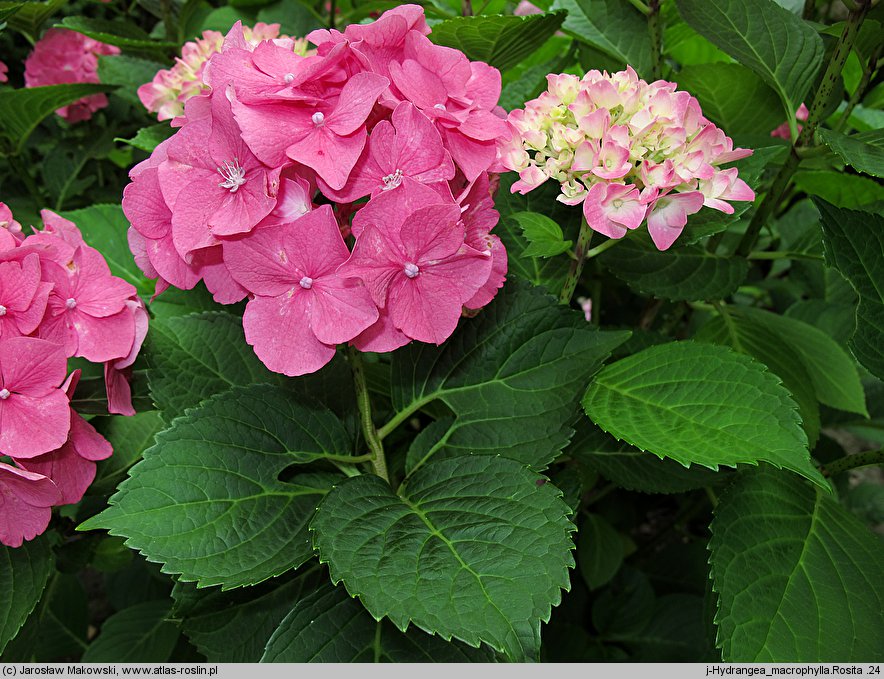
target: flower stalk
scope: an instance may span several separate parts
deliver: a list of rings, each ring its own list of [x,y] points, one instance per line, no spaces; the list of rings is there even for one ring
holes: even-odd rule
[[[373,472],[389,483],[389,478],[383,445],[377,431],[372,418],[371,404],[361,355],[359,351],[352,347],[348,347],[348,357],[356,389],[356,398],[364,437],[369,448],[369,460]]]
[[[560,303],[566,305],[570,303],[579,279],[582,272],[591,239],[593,232],[584,216],[581,220],[581,224],[577,242],[574,251],[574,257],[571,262],[569,270],[559,296]]]
[[[848,455],[838,459],[824,466],[821,471],[826,478],[831,477],[835,475],[849,470],[867,466],[884,464],[884,449],[878,449],[861,453]]]
[[[648,24],[650,36],[652,67],[652,77],[655,81],[662,77],[662,27],[660,15],[660,0],[649,0],[648,7]]]

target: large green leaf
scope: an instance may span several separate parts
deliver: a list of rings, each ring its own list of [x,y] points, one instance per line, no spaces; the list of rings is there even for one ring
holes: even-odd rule
[[[833,130],[821,129],[819,135],[823,142],[839,155],[844,162],[852,166],[859,171],[878,177],[884,176],[884,130],[876,130],[855,135],[847,136]]]
[[[133,147],[150,153],[162,142],[173,135],[177,130],[166,123],[161,123],[139,129],[134,138],[128,139],[115,138],[115,141],[120,141]]]
[[[769,133],[785,119],[778,104],[777,94],[750,70],[740,64],[730,63],[704,63],[685,67],[673,76],[680,88],[688,91],[700,101],[704,115],[713,121],[739,144],[743,143],[752,146],[770,145]]]
[[[176,624],[168,620],[171,605],[171,601],[164,599],[137,604],[112,615],[102,625],[100,634],[86,650],[82,658],[82,662],[91,663],[132,662],[154,663],[168,661],[181,633]]]
[[[159,70],[166,68],[166,64],[154,61],[122,55],[101,55],[98,59],[98,75],[101,83],[118,86],[115,94],[123,98],[140,110],[144,110],[141,102],[137,95],[137,89],[142,85],[151,81]],[[168,122],[164,125],[168,128]]]
[[[54,569],[54,559],[48,540],[45,535],[24,543],[20,548],[0,546],[0,591],[4,591],[4,603],[0,610],[0,654],[9,642],[14,638],[38,602]]]
[[[195,406],[205,399],[232,387],[262,382],[279,383],[279,377],[267,370],[244,340],[241,318],[220,311],[194,314],[155,321],[151,324],[148,343],[150,369],[149,378],[151,396],[167,422],[184,413],[185,408]]]
[[[783,342],[772,328],[742,315],[737,307],[730,308],[727,314],[710,319],[700,330],[694,338],[698,341],[728,346],[741,353],[750,356],[763,364],[782,381],[796,403],[811,449],[819,438],[820,422],[819,403],[808,371],[795,349]]]
[[[476,649],[458,642],[447,642],[413,627],[403,634],[387,620],[375,621],[357,599],[351,598],[343,587],[335,587],[327,582],[304,597],[300,598],[272,635],[261,662],[329,662],[342,663],[365,662],[444,662],[453,663],[476,662],[494,662],[494,654],[484,647]]]
[[[856,310],[856,329],[849,342],[849,347],[858,360],[877,377],[884,379],[884,298],[882,283],[884,279],[884,217],[878,214],[839,209],[818,199],[816,204],[820,212],[823,224],[825,256],[828,264],[835,267],[850,283],[859,295],[859,304]]]
[[[748,271],[748,262],[743,258],[718,256],[699,246],[688,246],[664,252],[659,251],[652,244],[631,239],[623,242],[602,254],[601,261],[614,275],[623,280],[636,292],[676,301],[689,300],[721,299],[732,294],[744,280]]]
[[[78,210],[63,212],[62,216],[77,224],[87,244],[99,250],[109,265],[112,274],[119,277],[135,286],[143,294],[151,294],[154,284],[147,280],[135,263],[128,245],[127,232],[129,225],[120,205],[99,204]]]
[[[732,316],[767,328],[775,340],[784,345],[804,365],[811,380],[815,394],[820,402],[831,407],[867,416],[864,392],[856,366],[853,360],[833,339],[813,326],[796,319],[749,307],[734,307],[729,309]]]
[[[114,21],[90,18],[82,16],[66,16],[61,22],[58,27],[72,30],[104,43],[124,48],[145,49],[176,50],[180,47],[177,43],[160,41],[154,39],[135,24],[119,20]]]
[[[476,319],[462,321],[459,330],[441,347],[415,343],[394,353],[392,365],[392,394],[395,411],[408,412],[440,399],[457,416],[450,427],[422,458],[408,467],[411,472],[431,458],[476,453],[507,456],[541,469],[551,462],[568,441],[572,431],[568,423],[574,416],[580,391],[611,351],[628,337],[628,332],[600,332],[585,322],[583,315],[558,305],[552,297],[523,283],[510,282]]]
[[[564,239],[561,227],[544,214],[531,212],[519,212],[511,215],[507,218],[516,222],[522,230],[522,235],[529,243],[528,247],[519,255],[524,258],[543,257],[550,257],[564,253],[572,248],[572,241]]]
[[[563,30],[578,39],[589,44],[626,65],[630,65],[643,77],[650,78],[651,56],[647,19],[629,3],[618,0],[555,0],[551,6],[553,10],[567,10],[568,16],[563,25]]]
[[[127,545],[142,552],[151,561],[165,563],[164,572],[179,574],[182,582],[196,582],[201,586],[222,585],[224,589],[255,584],[299,566],[313,555],[306,527],[316,505],[338,476],[330,474],[301,474],[282,482],[279,477],[289,466],[331,455],[346,455],[352,444],[343,426],[333,413],[283,390],[264,384],[228,390],[193,410],[156,437],[156,445],[144,453],[144,459],[131,469],[130,476],[109,501],[111,507],[81,525],[81,530],[101,528],[127,538]]]
[[[559,604],[562,589],[569,588],[568,568],[573,566],[570,512],[559,491],[545,479],[514,460],[485,454],[434,461],[418,470],[396,493],[380,478],[369,474],[348,479],[335,487],[321,503],[311,524],[321,562],[328,563],[333,583],[343,581],[351,595],[358,596],[376,620],[386,615],[402,631],[411,623],[446,639],[456,638],[476,647],[481,641],[517,660],[535,658],[539,650],[541,621],[548,621],[552,606]]]
[[[879,182],[868,177],[830,170],[801,170],[796,172],[793,178],[796,188],[809,194],[818,197],[835,206],[849,209],[871,207],[881,203],[884,199],[884,186]]]
[[[268,640],[295,604],[314,591],[319,584],[327,581],[327,575],[315,565],[302,573],[282,576],[251,587],[224,592],[219,589],[200,589],[189,583],[176,583],[172,594],[176,602],[173,611],[174,616],[181,619],[183,631],[200,652],[211,662],[258,662],[261,658]]]
[[[430,37],[435,43],[461,50],[472,60],[485,62],[501,70],[509,69],[534,52],[560,28],[565,18],[564,11],[524,16],[504,15],[482,15],[457,17],[445,20],[434,25]]]
[[[64,5],[66,0],[49,0],[45,1],[29,0],[25,2],[18,2],[5,0],[0,3],[0,11],[8,11],[14,8],[14,12],[5,16],[3,20],[7,20],[10,27],[22,32],[35,41],[39,38],[39,30],[45,20]]]
[[[91,421],[112,445],[114,453],[111,457],[99,463],[95,482],[90,487],[90,493],[99,495],[112,493],[120,482],[126,477],[126,473],[141,457],[144,451],[153,445],[155,435],[166,426],[158,411],[151,410],[137,413],[130,417],[111,416],[96,418]]]
[[[108,91],[113,88],[105,85],[84,83],[75,83],[32,88],[6,89],[0,91],[0,137],[6,137],[8,148],[14,153],[18,153],[39,123],[56,110],[87,96]],[[0,154],[4,150],[0,146]]]
[[[757,362],[723,347],[684,341],[654,346],[608,366],[596,375],[583,400],[584,409],[591,420],[616,437],[659,456],[671,458],[683,464],[697,464],[715,469],[720,465],[755,464],[762,461],[794,471],[828,489],[826,482],[811,461],[795,403],[778,379]]]
[[[608,583],[618,571],[623,561],[623,542],[617,530],[601,516],[597,514],[589,513],[584,520],[580,529],[577,549],[579,570],[587,586],[592,590],[596,589]]]
[[[717,643],[726,662],[859,662],[879,657],[884,641],[881,613],[884,608],[884,589],[880,575],[884,554],[881,541],[826,493],[822,493],[793,476],[764,468],[745,474],[720,498],[711,527],[710,557],[713,585],[718,595]]]
[[[719,483],[728,475],[722,471],[716,472],[699,465],[686,466],[672,459],[662,459],[652,453],[640,450],[622,441],[616,440],[584,418],[576,426],[576,433],[565,452],[617,485],[625,489],[649,493],[679,493]]]
[[[823,61],[824,49],[822,40],[814,29],[800,18],[770,0],[677,0],[678,9],[685,21],[698,32],[735,59],[756,73],[777,92],[783,105],[785,116],[792,117],[805,98]]]

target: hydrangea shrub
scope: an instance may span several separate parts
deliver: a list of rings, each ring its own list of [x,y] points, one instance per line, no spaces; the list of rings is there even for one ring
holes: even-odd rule
[[[2,661],[165,662],[533,662],[537,661],[880,662],[881,647],[881,428],[884,224],[881,214],[881,8],[866,0],[847,3],[702,0],[411,5],[262,1],[221,6],[173,2],[77,5],[0,3],[0,581],[4,583],[0,654]]]

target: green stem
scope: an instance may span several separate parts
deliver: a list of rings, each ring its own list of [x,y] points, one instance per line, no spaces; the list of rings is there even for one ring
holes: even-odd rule
[[[411,403],[408,407],[401,411],[396,413],[387,423],[378,429],[378,435],[381,440],[385,438],[401,424],[429,403],[433,401],[435,397],[431,397],[418,400]]]
[[[373,458],[373,454],[367,454],[359,456],[355,456],[334,454],[323,454],[322,459],[343,464],[357,464],[365,462],[370,462]]]
[[[574,258],[571,263],[568,273],[559,296],[559,303],[569,305],[572,297],[583,269],[584,263],[593,232],[584,216],[581,220],[581,224],[577,242],[574,252]]]
[[[472,0],[462,0],[462,16],[471,16],[474,14],[472,4]]]
[[[660,17],[660,0],[649,0],[648,9],[648,25],[650,36],[650,41],[652,65],[652,77],[655,81],[662,77],[662,27]]]
[[[787,159],[755,213],[740,242],[737,247],[735,254],[745,257],[751,252],[761,230],[772,216],[788,186],[800,160],[795,148],[810,146],[817,128],[822,118],[832,92],[839,82],[839,77],[872,0],[861,0],[848,16],[846,23],[827,68],[809,109],[808,117],[801,132],[797,137]],[[789,114],[790,128],[795,125],[793,110]]]
[[[621,239],[609,239],[598,246],[587,251],[585,255],[585,259],[590,259],[604,252],[614,246],[623,241],[622,237]]]
[[[348,347],[348,357],[353,375],[356,389],[356,397],[363,433],[370,451],[369,455],[365,456],[371,463],[373,472],[389,483],[389,479],[383,446],[372,419],[371,403],[363,366],[361,354],[352,347]]]
[[[648,5],[641,0],[629,0],[630,4],[632,4],[637,10],[646,15],[649,15],[650,11],[651,11]]]
[[[869,86],[871,79],[878,67],[878,62],[882,49],[882,45],[880,44],[873,52],[863,69],[863,73],[859,83],[849,99],[844,111],[841,117],[834,126],[835,131],[841,131],[848,122],[852,113],[855,108],[863,98]]]
[[[812,20],[814,16],[815,12],[815,0],[805,0],[804,7],[802,13],[802,18],[805,20]]]
[[[825,477],[829,477],[853,469],[866,466],[884,464],[884,449],[880,449],[856,454],[848,455],[823,466],[822,472]]]

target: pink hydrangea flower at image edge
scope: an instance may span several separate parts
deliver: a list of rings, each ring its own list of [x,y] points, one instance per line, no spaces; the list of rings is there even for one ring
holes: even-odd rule
[[[4,62],[0,61],[0,83],[4,83],[8,82],[8,68]]]
[[[97,71],[99,55],[115,55],[120,53],[120,48],[99,42],[74,31],[53,28],[48,30],[37,43],[25,62],[25,87],[36,87],[60,84],[77,83],[99,83]],[[79,122],[91,118],[94,112],[108,105],[108,100],[104,94],[95,94],[83,98],[56,111],[57,114],[71,123]]]

